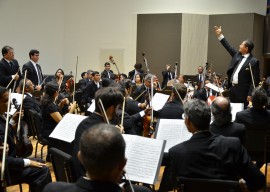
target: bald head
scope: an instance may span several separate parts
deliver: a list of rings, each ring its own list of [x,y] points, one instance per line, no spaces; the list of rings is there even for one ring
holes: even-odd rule
[[[231,122],[232,118],[231,111],[230,103],[228,99],[224,97],[217,97],[213,102],[211,106],[211,110],[214,117],[215,124],[216,123],[220,125],[223,125],[228,123]]]

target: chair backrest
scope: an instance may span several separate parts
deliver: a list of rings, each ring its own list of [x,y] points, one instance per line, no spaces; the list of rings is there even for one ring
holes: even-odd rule
[[[56,148],[52,148],[48,151],[50,151],[51,158],[54,171],[56,179],[56,181],[72,182],[76,182],[74,180],[73,174],[74,176],[74,167],[72,161],[72,156]]]
[[[42,123],[41,118],[39,114],[35,111],[31,109],[28,110],[30,116],[31,122],[32,120],[32,125],[34,128],[36,132],[36,134],[38,138],[41,137],[42,133],[41,135]]]
[[[270,151],[270,130],[269,128],[259,129],[253,128],[250,128],[246,129],[246,139],[245,146],[247,149],[248,153],[251,157],[252,160],[256,161],[260,161],[265,163],[265,162],[269,160],[267,159],[266,158]]]
[[[201,179],[189,178],[177,177],[177,191],[182,192],[218,192],[239,192],[241,191],[240,186],[238,181],[223,180],[209,179]]]

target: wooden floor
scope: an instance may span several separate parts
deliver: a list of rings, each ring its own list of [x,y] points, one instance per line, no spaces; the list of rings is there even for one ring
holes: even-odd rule
[[[161,167],[160,172],[157,183],[156,182],[155,186],[156,191],[159,187],[162,176],[163,175],[164,167]],[[7,192],[20,192],[19,187],[19,185],[15,185],[7,188]],[[270,164],[268,164],[268,170],[269,170],[267,174],[267,191],[270,192]],[[50,162],[46,162],[46,164],[49,168],[51,172],[52,179],[53,183],[55,181],[55,177],[52,165]],[[35,148],[36,144],[36,140],[33,140],[31,136],[30,140],[32,141],[33,147],[34,149],[31,157],[34,157]],[[29,190],[29,186],[26,184],[22,184],[23,192],[28,192]],[[43,152],[43,160],[45,160],[47,153],[47,147],[44,147]],[[40,158],[41,156],[41,146],[39,143],[38,148],[38,153],[37,157]],[[265,166],[264,165],[261,169],[262,172],[264,173]]]

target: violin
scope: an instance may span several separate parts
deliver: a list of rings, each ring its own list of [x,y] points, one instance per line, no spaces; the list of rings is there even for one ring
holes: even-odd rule
[[[16,146],[16,155],[19,157],[27,157],[31,155],[33,150],[33,148],[32,144],[27,135],[27,128],[22,125],[24,124],[21,124],[21,118],[23,102],[24,96],[25,84],[27,72],[27,69],[25,72],[23,87],[22,94],[22,100],[19,110],[20,108],[19,118],[17,128]],[[15,102],[16,98],[15,100],[12,100]],[[17,106],[18,108],[18,105]]]

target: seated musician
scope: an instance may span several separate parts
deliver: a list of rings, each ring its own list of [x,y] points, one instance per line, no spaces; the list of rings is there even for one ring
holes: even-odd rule
[[[245,138],[245,125],[239,123],[231,122],[232,120],[232,116],[231,111],[230,102],[227,98],[223,97],[219,97],[215,98],[211,105],[211,111],[213,115],[213,121],[210,126],[210,129],[213,133],[222,135],[228,137],[235,137],[239,138],[242,144],[244,144]]]
[[[182,101],[183,101],[186,95],[187,91],[187,89],[185,85],[178,83],[177,83],[174,85],[175,89],[173,89],[171,97],[171,101],[167,102],[163,107],[158,113],[158,118],[161,119],[182,119],[182,115],[184,112],[183,105]],[[179,98],[179,94],[180,96],[182,98]],[[178,90],[178,94],[177,92]]]
[[[133,99],[141,103],[143,103],[147,100],[146,96],[150,96],[148,95],[151,94],[151,78],[155,76],[152,74],[147,74],[144,78],[144,83],[140,86],[135,88],[135,90],[132,95],[131,95]],[[153,78],[153,82],[155,82],[155,78]],[[154,91],[155,93],[155,88]]]
[[[50,172],[42,160],[38,160],[33,158],[30,159],[26,158],[20,158],[16,156],[16,145],[14,139],[16,135],[16,131],[19,113],[15,113],[11,120],[9,124],[8,130],[7,143],[9,147],[8,153],[6,159],[7,166],[6,176],[8,185],[14,185],[20,183],[28,183],[31,189],[31,192],[41,192],[43,188],[47,183],[51,182],[51,177]],[[5,112],[7,112],[8,104],[8,98],[9,94],[6,88],[0,86],[0,139],[2,143],[4,140],[6,121]]]
[[[106,78],[111,79],[115,78],[115,76],[113,72],[110,68],[111,68],[111,66],[109,62],[107,62],[104,64],[104,68],[105,68],[101,73],[101,79]]]
[[[199,100],[207,101],[208,97],[213,96],[218,96],[218,92],[216,92],[216,91],[209,88],[210,87],[205,86],[207,84],[212,82],[208,79],[207,78],[204,82],[204,86],[203,88],[195,91],[193,97],[194,98],[201,99]]]
[[[169,150],[169,158],[170,164],[165,168],[159,191],[168,191],[169,188],[175,186],[175,178],[178,176],[189,178],[218,179],[225,180],[233,180],[238,181],[240,176],[246,181],[247,188],[251,191],[261,190],[265,185],[265,177],[255,165],[247,153],[247,151],[241,144],[239,139],[234,137],[226,137],[214,134],[208,130],[211,118],[211,114],[210,107],[203,101],[195,99],[195,100],[188,101],[184,109],[185,113],[185,124],[187,128],[193,135],[190,139],[182,143],[176,145]]]
[[[77,158],[77,154],[79,150],[79,141],[81,136],[83,132],[92,126],[101,123],[107,123],[106,120],[105,115],[101,108],[99,100],[101,100],[103,104],[108,120],[110,121],[115,118],[116,112],[119,106],[122,105],[123,101],[123,97],[122,93],[115,88],[110,87],[106,87],[98,90],[95,95],[95,109],[94,113],[93,113],[81,122],[78,126],[76,130],[75,137],[73,145],[73,154],[74,162],[76,169],[75,169],[77,173],[76,172],[75,180],[80,177],[85,175],[85,171],[83,167]]]
[[[63,150],[59,144],[58,140],[56,141],[55,139],[49,138],[49,136],[52,132],[56,126],[61,120],[63,118],[61,113],[61,109],[64,105],[65,104],[69,105],[69,101],[66,99],[58,105],[55,102],[59,94],[58,90],[58,86],[55,82],[51,81],[45,85],[45,90],[44,88],[45,94],[41,100],[42,108],[42,133],[44,138],[49,140],[50,142],[48,148],[54,147],[59,148]],[[69,106],[69,113],[73,113],[76,107],[76,102],[75,102]],[[66,149],[65,152],[67,152]]]
[[[142,69],[142,64],[140,63],[136,63],[134,66],[134,70],[130,71],[128,74],[128,79],[129,79],[133,82],[131,83],[135,83],[135,76],[136,74],[140,74],[144,75],[144,71]]]
[[[123,138],[118,129],[111,125],[105,124],[99,124],[85,130],[81,137],[79,142],[80,148],[78,155],[79,159],[86,171],[86,175],[78,179],[76,183],[69,183],[61,182],[51,183],[46,186],[43,192],[56,192],[60,191],[71,192],[77,191],[76,192],[90,191],[97,192],[116,192],[129,191],[122,189],[119,185],[119,181],[120,183],[124,172],[124,168],[126,164],[127,160],[125,156],[125,150],[126,144]],[[141,186],[133,186],[135,192],[147,192],[152,191],[145,187]]]

